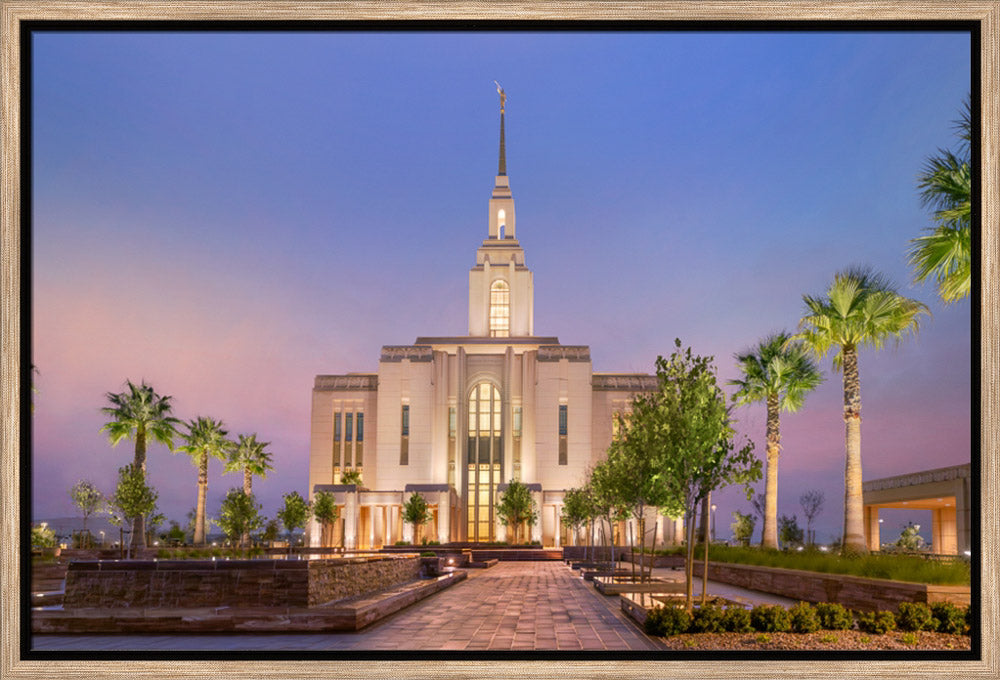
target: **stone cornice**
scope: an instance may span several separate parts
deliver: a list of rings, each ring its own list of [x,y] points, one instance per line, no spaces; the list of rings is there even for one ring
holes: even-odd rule
[[[405,359],[415,362],[429,362],[433,361],[433,350],[430,346],[424,345],[409,345],[405,346],[383,346],[380,361],[383,362],[399,362]]]
[[[971,476],[971,463],[961,465],[918,472],[867,481],[863,483],[863,491],[867,492],[912,486],[930,483],[954,480]]]
[[[596,391],[652,392],[659,388],[658,377],[654,375],[630,374],[595,374],[592,379],[592,388]]]
[[[590,362],[590,354],[588,346],[548,345],[543,345],[538,348],[537,355],[537,361],[542,362],[555,362],[562,359],[566,359],[571,362]]]
[[[373,391],[377,390],[378,384],[378,376],[375,374],[358,374],[354,375],[319,375],[315,376],[314,391]]]

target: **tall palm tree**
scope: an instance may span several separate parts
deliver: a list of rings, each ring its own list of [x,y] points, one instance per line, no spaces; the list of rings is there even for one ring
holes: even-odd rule
[[[885,278],[868,268],[852,267],[837,274],[825,297],[803,296],[807,311],[800,321],[800,332],[793,338],[801,341],[820,358],[833,349],[833,366],[835,370],[843,370],[846,462],[845,467],[845,507],[843,545],[845,552],[867,553],[863,524],[861,447],[861,399],[858,363],[858,348],[864,346],[881,349],[889,337],[899,341],[904,333],[918,331],[920,314],[930,314],[927,306],[918,301],[901,296]]]
[[[252,494],[252,479],[254,475],[265,478],[268,471],[272,470],[271,455],[266,449],[270,442],[257,442],[255,433],[248,435],[239,434],[239,441],[233,447],[230,452],[224,468],[226,472],[243,472],[244,478],[243,490],[248,495]]]
[[[132,438],[135,442],[134,464],[145,476],[147,444],[148,439],[165,444],[172,450],[174,437],[177,433],[175,426],[181,421],[169,415],[171,410],[170,396],[161,396],[143,381],[137,386],[127,379],[127,390],[120,393],[105,393],[111,405],[100,410],[112,419],[99,430],[107,433],[112,446],[116,446],[122,439]],[[131,539],[132,549],[146,548],[144,518],[139,517],[134,520]]]
[[[187,425],[189,432],[183,436],[187,444],[177,448],[191,456],[193,464],[198,468],[198,489],[193,542],[198,546],[206,542],[206,502],[208,483],[208,462],[210,457],[224,460],[234,445],[226,438],[228,432],[223,428],[223,422],[200,416]]]
[[[970,100],[966,99],[960,118],[954,125],[961,142],[958,154],[948,150],[939,150],[937,155],[927,158],[918,179],[922,206],[933,210],[933,218],[937,226],[928,229],[926,234],[911,240],[908,255],[909,264],[915,268],[914,277],[918,283],[932,277],[937,285],[939,295],[946,304],[967,297],[971,286],[971,175],[969,145],[971,138],[971,115]]]
[[[756,347],[735,356],[743,379],[728,381],[739,388],[734,395],[735,402],[742,405],[763,401],[766,405],[766,451],[767,459],[762,546],[768,548],[778,548],[777,515],[777,477],[778,461],[781,449],[780,411],[794,412],[800,409],[806,395],[823,381],[822,374],[810,357],[808,351],[800,341],[791,341],[789,332],[781,331],[762,339]]]

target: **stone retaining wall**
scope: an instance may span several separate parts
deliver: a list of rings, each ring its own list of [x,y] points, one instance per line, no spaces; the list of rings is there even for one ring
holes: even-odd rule
[[[72,562],[66,576],[65,609],[147,607],[159,608],[236,607],[306,607],[380,590],[418,577],[419,558],[415,556],[379,558],[355,558],[320,560],[185,560]]]
[[[836,602],[848,608],[865,611],[887,610],[896,611],[901,602],[916,602],[931,603],[947,601],[966,607],[970,601],[970,587],[964,586],[934,585],[816,572],[749,565],[709,562],[709,579],[720,582],[809,602]],[[694,574],[700,578],[704,563],[695,561]]]
[[[373,592],[419,578],[421,557],[412,556],[355,560],[350,558],[325,560],[308,560],[308,606],[315,606],[369,592]]]

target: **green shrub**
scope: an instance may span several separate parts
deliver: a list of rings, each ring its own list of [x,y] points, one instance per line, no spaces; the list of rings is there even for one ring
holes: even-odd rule
[[[711,604],[706,604],[694,610],[691,626],[691,631],[697,633],[713,633],[724,632],[724,626],[723,621],[725,614],[724,610],[719,606]]]
[[[788,610],[781,606],[777,605],[757,605],[751,611],[751,623],[754,629],[763,632],[785,632],[789,630],[791,626],[790,616]]]
[[[931,609],[927,604],[918,602],[905,602],[900,604],[896,619],[897,625],[901,630],[908,631],[933,631],[937,629],[938,625],[938,620],[933,617]]]
[[[829,630],[846,630],[851,628],[853,624],[853,619],[849,611],[841,605],[837,603],[820,603],[815,606],[816,613],[819,619],[821,628]]]
[[[421,558],[422,557],[436,557],[436,553],[432,551],[424,551],[420,553]]]
[[[755,636],[755,641],[759,644],[768,644],[771,640],[770,636],[764,633],[760,633]]]
[[[913,646],[917,644],[918,640],[915,634],[911,632],[901,634],[900,641],[904,644]]]
[[[965,619],[966,629],[965,634],[970,635],[972,626],[972,606],[966,607]]]
[[[653,636],[666,637],[687,632],[691,625],[691,616],[685,608],[670,606],[652,608],[647,614],[644,626],[645,633]]]
[[[876,634],[884,634],[895,629],[896,625],[895,617],[892,612],[884,611],[876,612],[858,612],[856,615],[857,622],[860,630],[864,632]]]
[[[790,618],[791,630],[796,633],[810,633],[814,632],[820,628],[820,621],[814,608],[809,604],[805,602],[800,602],[788,610]]]
[[[726,631],[740,633],[748,633],[753,631],[750,611],[742,607],[736,606],[731,606],[726,609],[723,617],[723,626]]]
[[[410,545],[410,542],[408,541],[396,541],[395,545]]]
[[[837,642],[838,636],[832,633],[828,633],[820,636],[819,641],[823,643],[828,643],[826,644]]]
[[[949,602],[939,602],[931,605],[931,611],[934,617],[938,622],[937,631],[942,633],[955,634],[963,634],[966,629],[966,611]]]

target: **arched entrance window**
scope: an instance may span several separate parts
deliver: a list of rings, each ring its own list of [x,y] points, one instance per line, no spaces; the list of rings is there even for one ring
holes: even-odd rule
[[[490,336],[495,337],[508,337],[510,332],[510,292],[508,284],[502,280],[497,280],[492,283],[490,290],[490,314],[489,318]]]
[[[483,381],[477,384],[472,390],[469,397],[468,444],[467,463],[468,481],[466,497],[467,517],[467,536],[469,541],[490,541],[494,539],[494,499],[497,484],[502,480],[502,461],[503,455],[500,392],[492,383]]]

